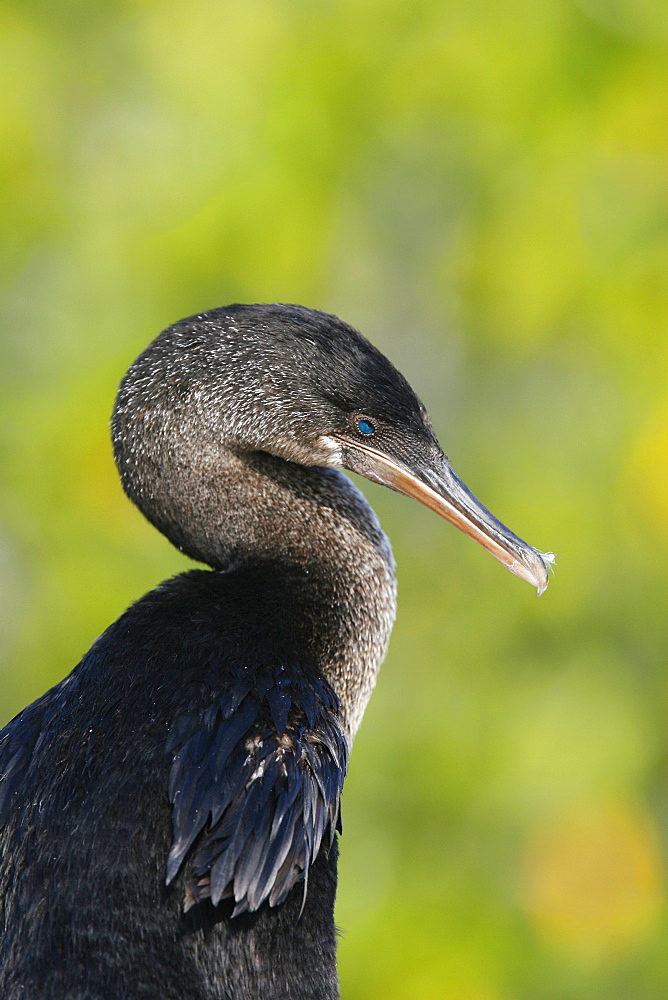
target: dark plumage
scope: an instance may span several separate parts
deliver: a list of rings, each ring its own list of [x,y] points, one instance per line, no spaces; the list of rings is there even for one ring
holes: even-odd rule
[[[0,735],[0,991],[3,1000],[99,1000],[113,996],[141,1000],[332,1000],[338,996],[333,915],[340,797],[351,744],[384,654],[394,616],[395,588],[391,551],[371,509],[340,468],[350,469],[420,499],[482,543],[514,572],[544,590],[547,561],[491,516],[456,478],[445,461],[423,407],[404,378],[357,332],[334,317],[295,306],[230,306],[187,319],[164,331],[135,362],[121,383],[113,419],[114,450],[124,488],[148,519],[181,549],[214,570],[193,570],[155,588],[109,627],[68,677],[14,719]]]

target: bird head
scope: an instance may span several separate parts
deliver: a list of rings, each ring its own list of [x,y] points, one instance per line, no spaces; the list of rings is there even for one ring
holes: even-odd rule
[[[125,425],[127,412],[141,413],[146,421],[158,412],[163,426],[187,425],[198,444],[214,450],[218,441],[240,453],[264,451],[291,462],[349,470],[420,501],[480,544],[514,574],[532,584],[540,595],[547,586],[552,554],[539,552],[508,529],[473,494],[455,474],[439,445],[426,410],[409,384],[385,356],[351,326],[328,314],[294,305],[231,305],[186,319],[162,332],[131,368],[121,386],[113,425]],[[125,449],[128,434],[113,435]]]

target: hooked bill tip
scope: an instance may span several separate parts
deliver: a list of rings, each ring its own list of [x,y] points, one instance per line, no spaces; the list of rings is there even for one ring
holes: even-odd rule
[[[535,552],[541,565],[542,572],[537,574],[535,583],[537,591],[537,596],[541,596],[547,588],[549,581],[549,577],[548,570],[553,569],[556,561],[556,557],[554,553],[550,552]]]
[[[544,553],[532,548],[527,548],[519,553],[520,557],[511,563],[504,563],[510,571],[536,588],[538,597],[547,589],[549,581],[548,571],[555,563],[555,553]]]

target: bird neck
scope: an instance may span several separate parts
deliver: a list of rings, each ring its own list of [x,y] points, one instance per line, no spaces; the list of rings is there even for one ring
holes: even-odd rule
[[[159,475],[137,502],[161,531],[185,553],[219,571],[239,573],[256,595],[254,604],[272,624],[274,648],[302,654],[324,675],[339,697],[343,721],[350,740],[356,731],[374,685],[394,621],[396,588],[391,547],[367,501],[349,479],[337,470],[303,466],[260,452],[241,454],[217,449],[215,455],[186,456],[163,482]]]

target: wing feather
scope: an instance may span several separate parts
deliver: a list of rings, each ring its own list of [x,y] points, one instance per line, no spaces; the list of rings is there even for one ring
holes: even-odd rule
[[[279,667],[256,669],[254,685],[249,684],[248,675],[217,698],[217,710],[208,709],[188,735],[180,722],[176,728],[186,737],[174,756],[169,786],[173,834],[165,881],[171,884],[187,859],[186,909],[207,897],[215,906],[223,899],[234,898],[234,915],[258,909],[264,902],[279,906],[297,882],[303,882],[323,843],[331,844],[338,821],[340,796],[347,765],[348,748],[338,715],[338,700],[324,680]]]

